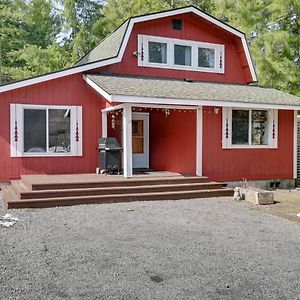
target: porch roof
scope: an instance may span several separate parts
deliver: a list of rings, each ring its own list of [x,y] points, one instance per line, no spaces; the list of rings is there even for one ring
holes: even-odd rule
[[[276,107],[286,109],[300,109],[300,97],[295,96],[275,89],[251,85],[232,84],[182,80],[132,76],[113,75],[101,74],[85,74],[84,77],[88,84],[108,100],[112,102],[154,103],[167,104],[201,105],[251,107],[264,107],[268,108]]]

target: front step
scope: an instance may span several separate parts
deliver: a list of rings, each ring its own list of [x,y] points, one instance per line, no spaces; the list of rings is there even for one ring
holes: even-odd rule
[[[65,206],[87,204],[110,203],[138,201],[161,200],[177,200],[181,199],[204,198],[226,196],[233,196],[233,190],[225,188],[218,189],[202,190],[179,191],[163,192],[155,192],[139,194],[134,193],[128,194],[103,195],[71,197],[54,198],[32,199],[18,199],[18,197],[11,186],[7,187],[4,187],[3,193],[7,208],[40,208],[61,206]]]
[[[163,192],[176,191],[186,191],[203,190],[220,189],[222,188],[222,184],[214,182],[202,183],[189,183],[171,184],[149,185],[127,186],[110,187],[92,188],[69,189],[47,190],[43,190],[31,191],[23,185],[21,181],[12,181],[12,187],[17,195],[19,199],[31,199],[54,198],[68,197],[93,196],[107,195],[126,194],[142,194]]]
[[[32,176],[21,176],[21,181],[28,189],[36,191],[37,190],[47,190],[70,189],[81,189],[92,188],[111,187],[130,186],[153,185],[173,184],[188,183],[203,183],[208,182],[208,178],[204,176],[203,177],[189,176],[186,177],[182,176],[159,177],[147,178],[142,178],[138,179],[134,178],[124,179],[125,178],[115,180],[108,177],[104,180],[105,177],[99,177],[99,181],[82,181],[78,180],[73,182],[60,182],[59,179],[54,182],[49,181],[47,182],[35,182],[32,180]]]

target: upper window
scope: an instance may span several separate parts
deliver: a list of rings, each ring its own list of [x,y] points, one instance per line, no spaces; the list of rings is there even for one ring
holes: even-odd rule
[[[242,109],[235,109],[223,108],[223,145],[226,148],[230,147],[234,148],[255,147],[275,147],[277,144],[277,111],[275,110]]]
[[[176,65],[191,66],[191,55],[192,51],[190,46],[188,46],[176,45],[175,43],[174,48],[174,64]]]
[[[20,156],[24,155],[29,156],[38,156],[69,155],[81,155],[82,148],[81,137],[81,107],[77,107],[73,106],[69,107],[55,106],[29,105],[13,104],[11,106],[11,136],[12,156]]]
[[[224,73],[224,45],[175,39],[143,35],[138,35],[138,65],[140,66],[175,69],[199,71],[205,72]]]
[[[215,59],[215,50],[216,49],[199,47],[198,50],[198,66],[201,67],[206,68],[210,68],[214,69],[216,64]]]
[[[149,42],[148,44],[149,62],[154,63],[166,64],[167,62],[167,44],[165,43],[153,42]]]

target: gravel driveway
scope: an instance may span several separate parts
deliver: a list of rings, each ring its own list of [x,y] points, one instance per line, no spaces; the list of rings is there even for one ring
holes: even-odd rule
[[[0,299],[143,299],[261,299],[300,299],[300,225],[272,217],[251,209],[251,205],[244,202],[235,202],[228,198],[212,198],[177,201],[162,201],[80,206],[34,210],[14,210],[8,211],[21,220],[11,228],[0,227],[1,244],[0,249]]]

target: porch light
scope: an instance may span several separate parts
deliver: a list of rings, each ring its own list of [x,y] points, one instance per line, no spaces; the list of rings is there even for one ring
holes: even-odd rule
[[[116,126],[115,120],[115,116],[113,113],[111,120],[111,125],[112,129],[115,129],[115,124]]]
[[[214,107],[214,113],[217,114],[219,113],[219,108],[218,107]]]

